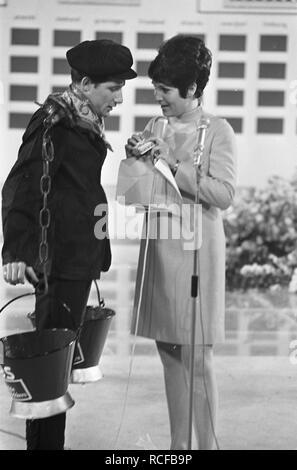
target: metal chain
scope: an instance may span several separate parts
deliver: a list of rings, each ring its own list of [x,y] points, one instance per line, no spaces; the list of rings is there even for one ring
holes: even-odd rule
[[[39,223],[41,230],[41,238],[39,248],[39,256],[44,278],[44,294],[47,294],[48,290],[48,282],[47,265],[49,253],[48,236],[48,231],[51,220],[50,210],[48,206],[48,198],[51,188],[50,164],[54,158],[54,149],[50,134],[51,125],[49,119],[45,119],[44,123],[46,127],[43,135],[42,148],[43,172],[40,182],[40,189],[43,200],[43,204],[39,214]]]
[[[68,123],[72,128],[76,123],[76,115],[74,114],[72,109],[66,101],[53,94],[49,96],[44,105],[46,116],[43,122],[45,129],[42,141],[42,150],[43,172],[40,181],[40,189],[42,196],[43,204],[39,214],[39,223],[41,230],[41,238],[39,248],[39,260],[42,267],[44,278],[44,294],[47,294],[48,290],[48,282],[47,265],[49,254],[49,248],[47,235],[51,220],[50,210],[48,206],[48,197],[51,190],[50,164],[54,161],[54,148],[51,136],[51,128],[58,123],[61,119],[66,118]]]

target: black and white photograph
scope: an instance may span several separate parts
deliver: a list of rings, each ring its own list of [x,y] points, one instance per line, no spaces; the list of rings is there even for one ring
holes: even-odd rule
[[[0,270],[0,451],[67,450],[100,451],[98,464],[145,468],[157,465],[197,465],[199,450],[297,450],[297,0],[1,0],[0,7],[0,186],[1,190],[0,239],[2,264]]]

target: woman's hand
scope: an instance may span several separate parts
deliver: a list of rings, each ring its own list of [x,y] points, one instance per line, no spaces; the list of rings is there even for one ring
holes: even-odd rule
[[[141,142],[143,139],[143,134],[141,133],[135,133],[127,140],[127,144],[125,145],[125,149],[127,158],[129,158],[137,156],[137,152],[135,148],[139,142]]]
[[[167,162],[170,168],[174,167],[176,163],[176,159],[173,154],[167,143],[161,139],[157,138],[152,138],[154,139],[151,139],[155,144],[154,148],[151,150],[151,154],[154,161],[156,161],[160,158]]]

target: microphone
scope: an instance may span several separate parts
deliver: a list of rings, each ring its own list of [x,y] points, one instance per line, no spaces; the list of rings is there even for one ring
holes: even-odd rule
[[[138,157],[143,155],[150,151],[157,144],[149,139],[158,138],[163,139],[168,124],[168,120],[163,116],[159,116],[154,120],[152,130],[148,137],[143,132],[143,137],[141,141],[135,146],[134,150],[137,152],[136,155]]]
[[[198,137],[197,138],[197,145],[195,148],[194,162],[194,166],[197,168],[199,167],[201,163],[201,159],[203,155],[205,145],[206,131],[210,124],[210,120],[207,118],[201,118],[200,122],[197,128]]]

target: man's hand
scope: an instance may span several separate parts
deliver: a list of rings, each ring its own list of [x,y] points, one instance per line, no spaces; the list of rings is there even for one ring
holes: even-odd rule
[[[39,282],[38,278],[32,267],[27,266],[25,262],[14,262],[8,263],[3,266],[3,275],[5,282],[10,283],[8,284],[16,285],[20,283],[24,284],[26,279],[34,285]]]

